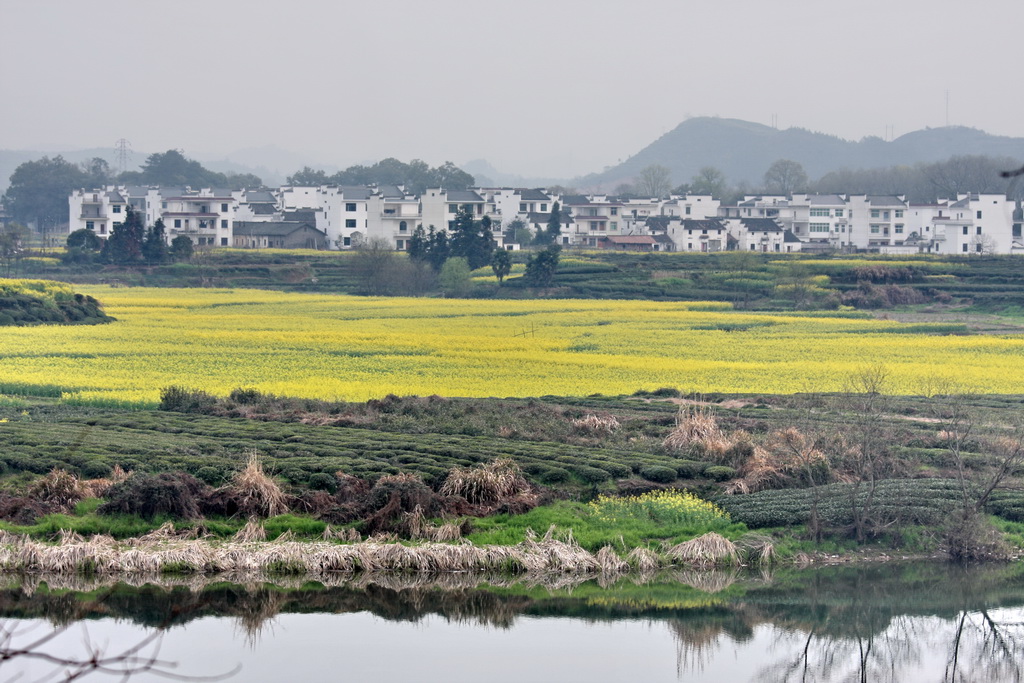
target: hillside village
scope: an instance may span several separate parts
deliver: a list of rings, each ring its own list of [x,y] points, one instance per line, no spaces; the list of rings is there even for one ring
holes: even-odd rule
[[[376,239],[404,252],[417,227],[449,229],[460,209],[467,209],[480,220],[490,218],[495,243],[502,249],[519,250],[529,229],[534,235],[546,229],[555,211],[561,230],[557,241],[564,247],[598,248],[623,251],[710,252],[736,250],[776,253],[836,251],[906,255],[922,253],[951,255],[1024,254],[1022,206],[1000,194],[962,194],[927,205],[907,203],[905,196],[791,194],[784,196],[751,195],[730,206],[709,195],[674,195],[666,199],[621,198],[602,194],[573,195],[523,188],[428,189],[418,196],[397,185],[294,187],[240,191],[124,185],[74,191],[69,198],[69,232],[87,228],[104,240],[130,207],[142,214],[148,226],[162,219],[168,241],[184,234],[200,247],[352,249]]]

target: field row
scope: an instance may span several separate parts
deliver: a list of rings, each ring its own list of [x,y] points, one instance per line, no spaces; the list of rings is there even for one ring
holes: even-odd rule
[[[243,290],[189,290],[86,287],[82,290],[100,299],[118,323],[94,327],[0,328],[0,393],[54,395],[81,402],[155,404],[160,388],[178,384],[223,395],[238,387],[253,387],[267,393],[327,399],[364,400],[386,395],[513,396],[624,394],[667,386],[685,391],[782,393],[842,390],[869,365],[885,365],[890,382],[885,391],[910,394],[948,381],[982,393],[1016,393],[1024,383],[1024,338],[953,334],[963,328],[901,323],[840,314],[761,314],[732,311],[728,304],[630,301],[385,299]]]

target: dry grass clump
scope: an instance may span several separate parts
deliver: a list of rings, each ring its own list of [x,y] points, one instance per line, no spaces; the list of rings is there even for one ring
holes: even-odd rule
[[[614,574],[626,572],[630,570],[630,565],[627,561],[622,559],[611,547],[606,545],[600,548],[596,554],[595,558],[602,574]]]
[[[670,451],[683,452],[694,446],[699,446],[707,454],[713,458],[721,458],[734,444],[721,430],[714,412],[706,406],[682,405],[677,413],[674,430],[663,440],[663,446]]]
[[[722,536],[714,532],[710,532],[701,536],[668,548],[665,554],[670,558],[691,565],[703,567],[727,565],[734,565],[739,563],[739,555],[736,545]]]
[[[287,498],[279,485],[269,476],[264,471],[257,451],[253,450],[248,453],[248,460],[245,468],[235,474],[225,489],[236,504],[240,513],[248,517],[256,516],[266,518],[288,512]]]
[[[581,432],[589,434],[606,436],[612,434],[620,427],[620,423],[615,416],[609,414],[605,415],[587,414],[584,418],[572,419],[571,423],[575,429]]]
[[[661,566],[662,562],[657,553],[647,548],[638,547],[629,552],[626,558],[627,562],[637,571],[646,574],[657,571]]]
[[[743,494],[773,488],[780,488],[800,483],[810,477],[809,473],[816,474],[822,484],[827,477],[828,462],[824,453],[818,449],[815,440],[794,427],[772,432],[762,445],[754,446],[751,454],[740,467],[740,477],[731,483],[725,492]]]
[[[455,541],[462,538],[462,525],[454,522],[448,522],[440,525],[436,525],[429,522],[420,506],[416,506],[412,513],[405,513],[403,524],[405,533],[410,539],[419,540],[425,540],[442,543]]]
[[[520,467],[510,458],[499,458],[487,464],[471,468],[452,468],[439,493],[449,496],[461,496],[473,505],[496,505],[505,500],[530,491],[530,486],[523,475]]]
[[[64,470],[59,468],[54,468],[48,474],[34,482],[29,488],[28,494],[46,506],[59,511],[67,511],[84,498],[85,494],[78,478]]]
[[[775,549],[770,537],[761,534],[753,533],[748,533],[739,539],[736,543],[737,550],[741,553],[746,562],[758,565],[768,565],[773,563],[776,558],[776,554]]]
[[[267,537],[265,527],[254,518],[250,518],[242,528],[234,535],[233,540],[239,543],[249,543],[257,541],[265,541]]]

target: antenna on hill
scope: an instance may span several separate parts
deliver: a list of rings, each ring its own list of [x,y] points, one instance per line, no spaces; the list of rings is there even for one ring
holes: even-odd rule
[[[950,123],[949,122],[949,90],[947,89],[945,93],[945,126],[949,127]]]
[[[773,113],[771,116],[771,124],[770,124],[772,128],[777,130],[778,128],[778,115]]]
[[[116,155],[120,173],[126,172],[129,158],[132,154],[131,142],[124,138],[120,138],[115,144]]]

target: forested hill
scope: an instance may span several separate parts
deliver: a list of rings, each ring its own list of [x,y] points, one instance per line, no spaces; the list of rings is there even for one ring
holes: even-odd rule
[[[856,142],[799,128],[780,130],[765,125],[734,119],[699,117],[685,121],[622,163],[601,173],[588,175],[577,182],[580,187],[602,187],[609,190],[621,182],[632,182],[641,169],[653,164],[664,165],[671,170],[673,183],[677,184],[690,180],[703,166],[715,166],[732,184],[745,182],[753,187],[759,186],[766,170],[775,160],[788,159],[799,162],[812,180],[842,168],[874,168],[938,161],[957,155],[983,155],[1024,160],[1024,139],[996,136],[968,127],[947,127],[914,131],[889,142],[873,136]]]

